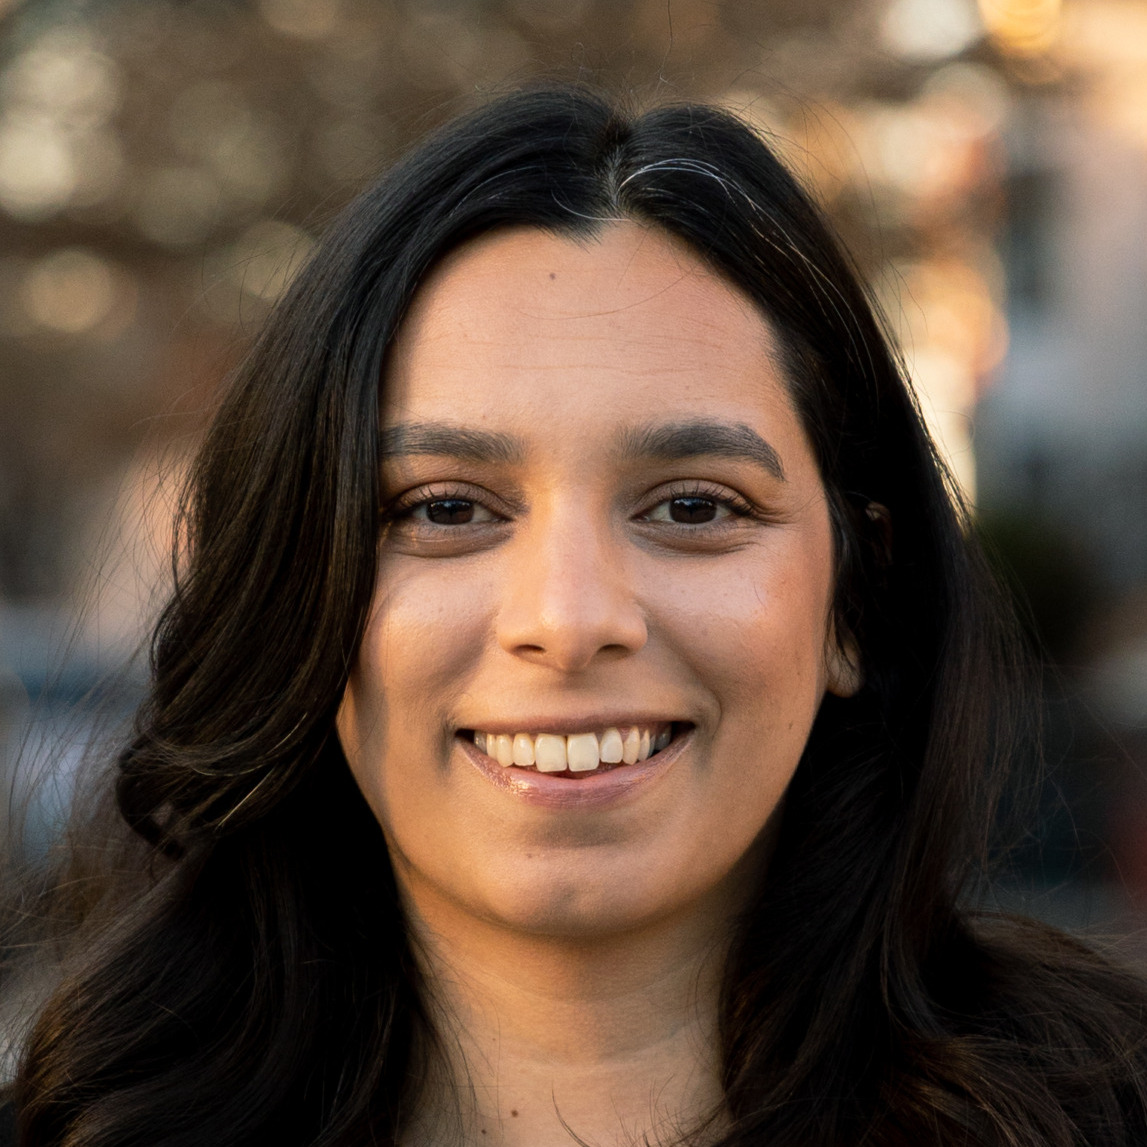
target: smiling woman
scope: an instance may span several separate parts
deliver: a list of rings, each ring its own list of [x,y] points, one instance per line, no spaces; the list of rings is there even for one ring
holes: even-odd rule
[[[402,446],[385,452],[382,473],[383,534],[375,602],[336,726],[352,772],[384,829],[400,885],[423,925],[434,934],[438,900],[466,900],[475,916],[533,932],[576,934],[635,928],[703,901],[752,850],[795,771],[825,689],[848,695],[858,683],[835,638],[832,622],[833,543],[827,503],[815,459],[775,362],[770,331],[751,303],[682,246],[650,227],[624,221],[581,243],[538,230],[506,230],[468,244],[427,277],[413,301],[389,361],[382,418]]]
[[[799,1147],[920,1144],[1131,1145],[1147,1137],[1147,999],[1138,978],[1053,930],[974,909],[1001,772],[1021,757],[1016,698],[1022,661],[878,320],[815,208],[759,138],[722,111],[689,105],[628,117],[594,94],[561,88],[510,96],[445,127],[348,209],[279,306],[224,402],[191,481],[179,588],[155,636],[153,690],[114,779],[123,848],[92,873],[90,836],[110,829],[95,817],[56,878],[78,913],[56,986],[28,1031],[13,1097],[27,1147],[289,1143],[555,1147],[570,1143]]]

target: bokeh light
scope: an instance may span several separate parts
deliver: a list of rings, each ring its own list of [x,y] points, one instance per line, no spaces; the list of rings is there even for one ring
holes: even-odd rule
[[[884,40],[890,49],[904,57],[930,61],[958,55],[973,44],[984,32],[977,8],[970,0],[893,0],[885,12],[881,27]]]
[[[1062,11],[1062,0],[979,0],[980,12],[988,32],[1005,51],[1021,56],[1033,56],[1046,52],[1056,43],[1059,36]]]
[[[34,220],[52,215],[74,201],[87,204],[99,201],[115,191],[122,165],[118,143],[106,126],[118,107],[121,82],[118,69],[111,59],[97,50],[93,38],[80,29],[61,29],[50,32],[15,58],[0,76],[0,206],[16,217]]]
[[[94,253],[78,248],[69,248],[48,255],[37,261],[28,271],[21,294],[24,306],[30,318],[41,326],[67,334],[77,334],[93,329],[110,315],[116,304],[117,287],[116,276],[107,262]]]

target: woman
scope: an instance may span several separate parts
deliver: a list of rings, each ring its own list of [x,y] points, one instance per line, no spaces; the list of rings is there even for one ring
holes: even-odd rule
[[[14,1095],[25,1145],[624,1143],[789,1144],[1133,1144],[1147,1139],[1143,988],[1081,945],[1042,926],[977,918],[969,906],[1001,768],[1017,755],[1013,648],[949,485],[869,304],[815,208],[763,143],[722,111],[671,107],[630,118],[592,94],[563,88],[510,96],[446,127],[348,209],[279,307],[228,394],[193,473],[180,584],[156,634],[154,689],[118,766],[117,807],[145,851],[110,865],[84,906],[81,939],[28,1038]]]

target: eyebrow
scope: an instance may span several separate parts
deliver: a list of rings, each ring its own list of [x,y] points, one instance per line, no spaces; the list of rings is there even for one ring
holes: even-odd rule
[[[520,463],[524,457],[522,445],[512,437],[499,433],[455,426],[445,423],[404,423],[385,428],[380,435],[379,453],[380,461],[404,455],[433,455],[459,458],[467,461],[494,464],[509,464]]]
[[[780,481],[786,481],[781,461],[776,449],[746,424],[703,419],[640,427],[624,431],[621,442],[623,455],[632,458],[648,457],[665,460],[677,460],[706,455],[748,461],[761,467]]]
[[[679,460],[702,456],[714,456],[746,461],[756,464],[781,481],[785,481],[784,469],[777,451],[747,424],[699,419],[627,429],[620,435],[620,452],[625,459],[654,458],[660,460]],[[379,460],[411,455],[433,455],[489,464],[520,464],[525,458],[524,444],[510,435],[441,423],[404,423],[385,428],[380,437]]]

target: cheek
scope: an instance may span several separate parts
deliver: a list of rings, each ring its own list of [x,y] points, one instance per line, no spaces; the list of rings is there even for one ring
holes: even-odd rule
[[[708,570],[703,581],[677,592],[662,581],[662,615],[699,679],[711,683],[724,709],[754,700],[773,709],[781,699],[805,697],[816,705],[825,687],[825,654],[829,632],[831,581],[828,571],[828,547],[815,537],[794,539],[784,552],[750,556],[746,561]]]
[[[465,570],[446,561],[432,562],[398,557],[384,562],[359,658],[358,675],[375,694],[399,699],[409,694],[430,702],[467,675],[480,658],[490,630],[490,577],[481,570]]]
[[[712,834],[708,837],[709,862],[731,863],[766,828],[798,766],[826,689],[825,656],[829,583],[803,566],[793,575],[750,578],[717,594],[703,622],[694,623],[690,655],[692,672],[711,687],[719,710],[708,748],[710,765],[704,779],[706,792],[711,796]]]
[[[447,563],[422,563],[409,559],[389,560],[383,564],[363,639],[335,724],[351,771],[378,814],[387,788],[418,772],[419,763],[433,764],[448,737],[434,735],[446,727],[447,706],[465,687],[479,661],[489,625],[480,583],[443,568]],[[402,771],[387,766],[396,757],[405,762]]]

